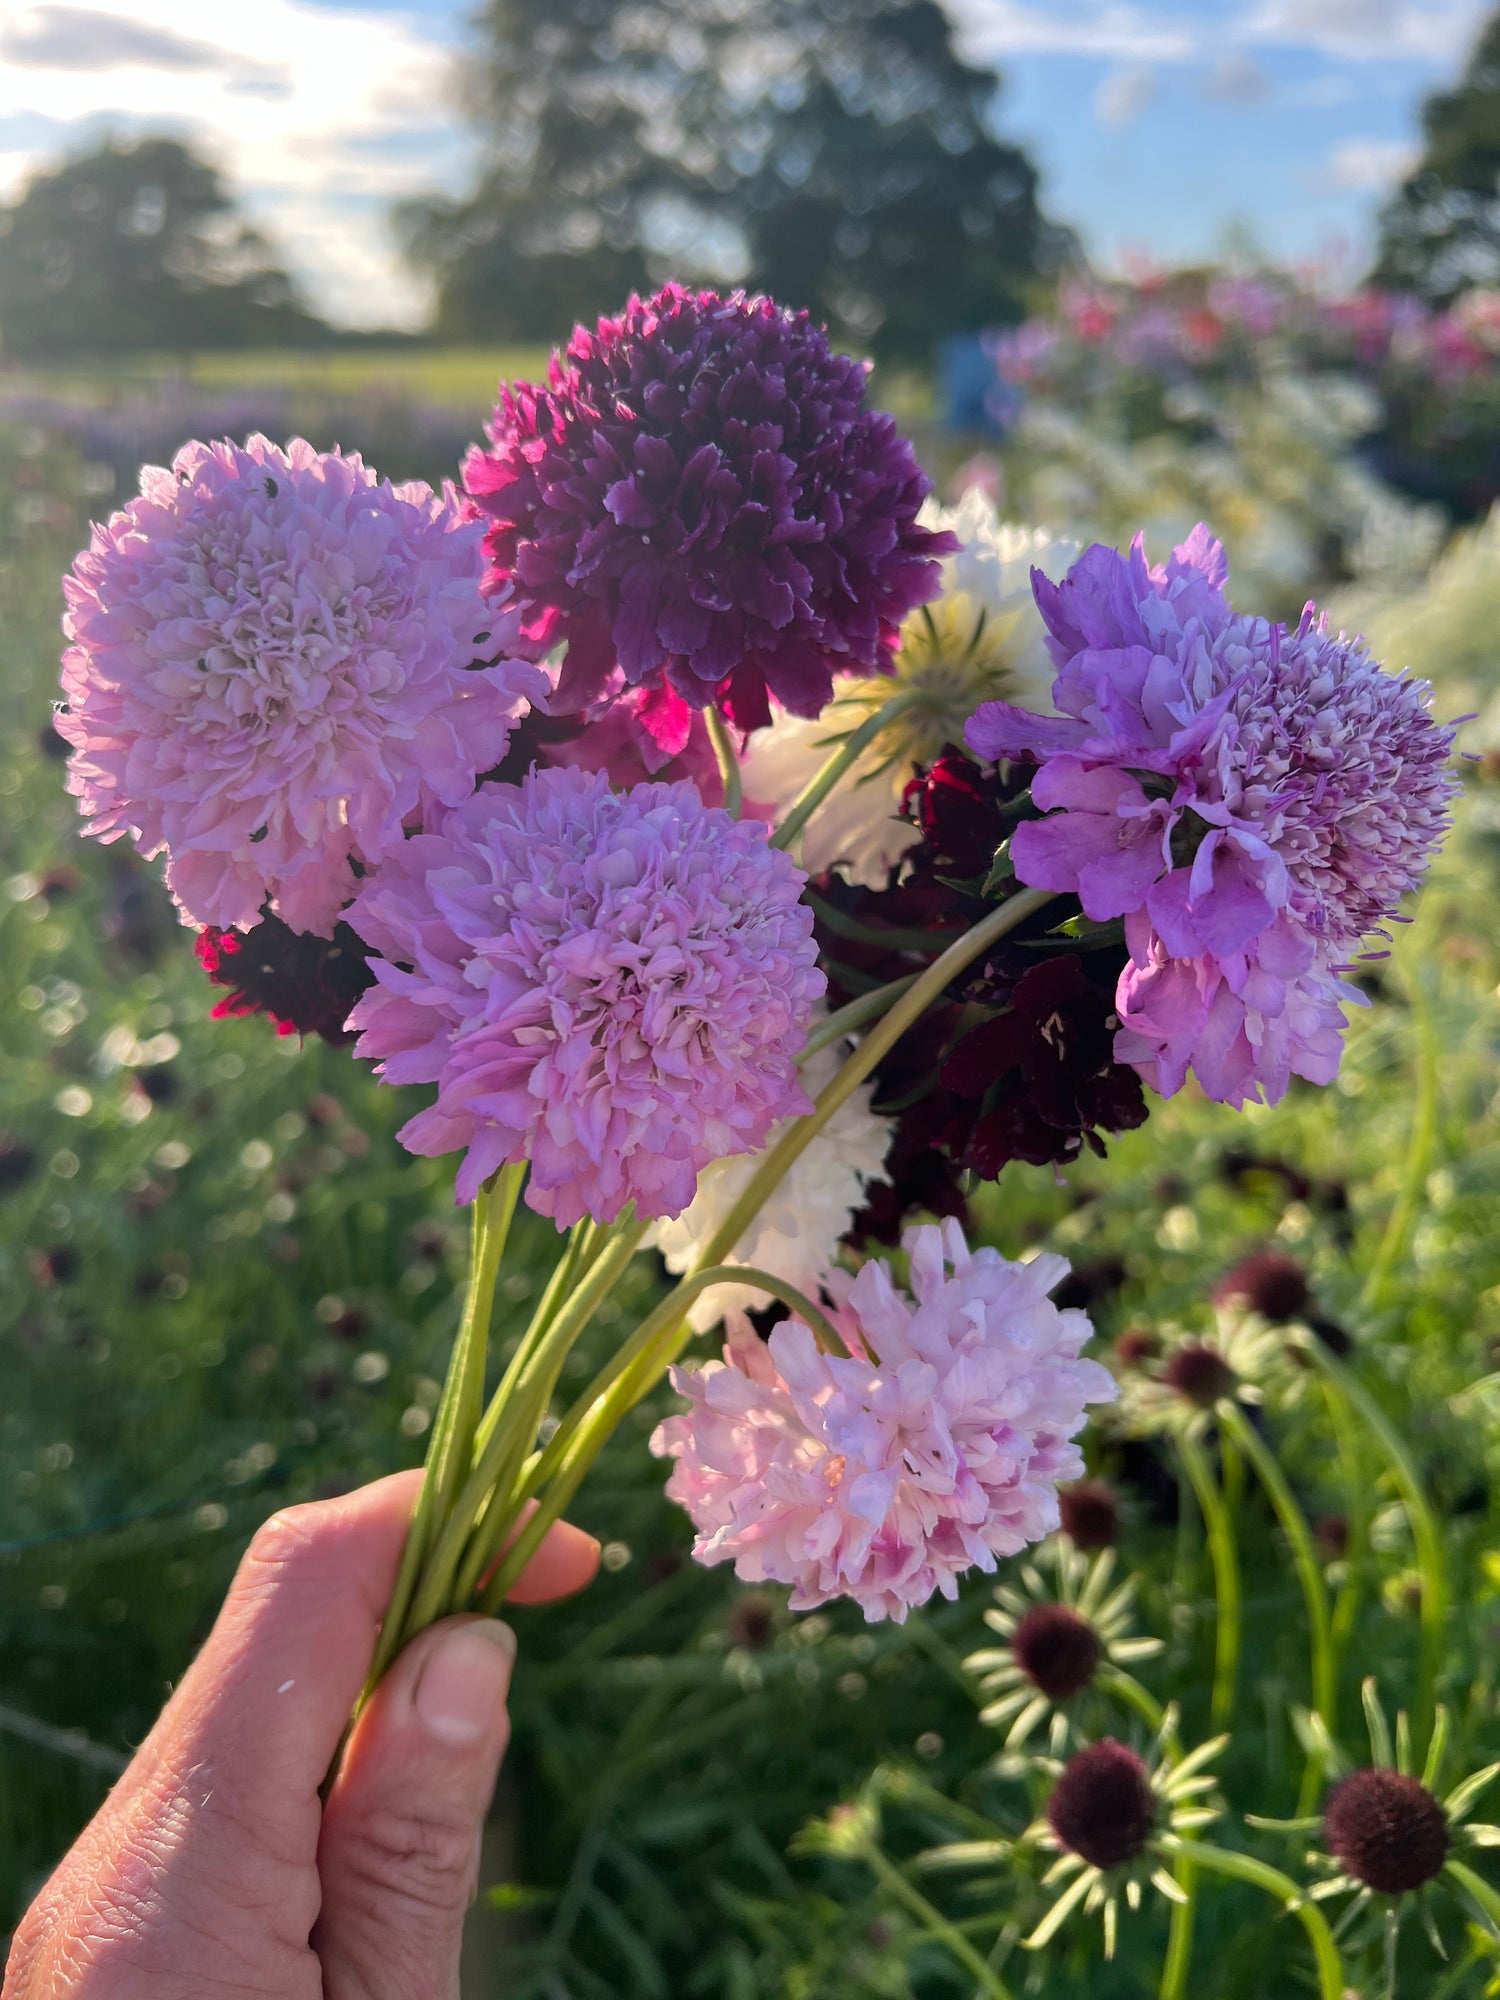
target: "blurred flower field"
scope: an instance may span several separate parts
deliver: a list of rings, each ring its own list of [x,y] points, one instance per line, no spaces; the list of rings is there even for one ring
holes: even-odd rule
[[[1088,1437],[1090,1469],[1116,1499],[1075,1520],[1081,1546],[1119,1535],[1107,1583],[1055,1548],[924,1613],[869,1629],[848,1606],[807,1617],[686,1559],[689,1533],[639,1442],[673,1398],[643,1406],[584,1492],[578,1516],[606,1545],[589,1605],[518,1613],[517,1743],[496,1812],[470,1988],[476,1996],[868,1996],[1237,1999],[1314,1991],[1312,1933],[1273,1882],[1312,1887],[1320,1835],[1252,1824],[1314,1813],[1339,1764],[1368,1765],[1374,1702],[1407,1715],[1419,1773],[1441,1708],[1448,1722],[1437,1794],[1499,1760],[1500,1506],[1494,1492],[1500,1397],[1499,805],[1484,760],[1470,765],[1458,832],[1396,954],[1364,975],[1379,1004],[1355,1021],[1338,1085],[1237,1117],[1186,1093],[1065,1177],[1016,1167],[976,1203],[979,1236],[1012,1255],[1058,1249],[1127,1390]],[[414,1106],[335,1052],[210,1014],[214,998],[154,874],[128,851],[79,843],[49,712],[57,661],[58,578],[94,514],[125,497],[132,467],[194,433],[303,426],[402,475],[451,470],[487,393],[470,356],[374,394],[364,378],[251,383],[198,375],[110,396],[33,380],[0,396],[0,971],[10,1035],[0,1107],[0,1306],[0,1902],[11,1919],[88,1814],[193,1650],[251,1528],[275,1507],[420,1460],[457,1314],[466,1238],[439,1164],[411,1160],[392,1135]],[[1247,603],[1278,612],[1331,588],[1337,615],[1436,681],[1440,714],[1477,713],[1481,754],[1500,692],[1500,552],[1481,520],[1447,546],[1452,493],[1408,491],[1354,448],[1373,429],[1355,392],[1260,365],[1232,381],[1198,371],[1144,420],[1139,368],[1033,390],[991,462],[1014,510],[1059,532],[1117,534],[1205,514],[1223,531]],[[1100,1910],[1063,1913],[1041,1814],[1061,1758],[1100,1736],[1162,1755],[1158,1783],[1219,1732],[1229,1738],[1183,1797],[1217,1816],[1185,1834],[1244,1864],[1229,1877],[1167,1846],[1120,1873],[1115,1955],[1103,1956]],[[1351,1991],[1465,2000],[1500,1989],[1500,1870],[1458,1844],[1426,1894],[1327,1897]],[[1022,1620],[1057,1591],[1097,1617],[1105,1652],[1059,1665],[1021,1647]],[[531,1216],[502,1297],[518,1320],[551,1244],[548,1224]],[[1200,1408],[1191,1359],[1208,1342],[1234,1372],[1226,1404]],[[600,1313],[594,1344],[648,1302],[638,1277]],[[939,454],[955,472],[976,441],[952,437]],[[1133,1603],[1097,1609],[1129,1577]]]

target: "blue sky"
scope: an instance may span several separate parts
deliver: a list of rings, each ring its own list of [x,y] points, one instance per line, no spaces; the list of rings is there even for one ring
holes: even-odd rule
[[[1380,198],[1410,158],[1422,95],[1459,71],[1487,0],[947,0],[965,53],[1004,72],[997,122],[1034,154],[1050,211],[1077,227],[1098,262],[1113,266],[1137,252],[1165,262],[1212,252],[1235,230],[1282,259],[1343,258],[1357,270]],[[173,0],[0,0],[0,192],[18,185],[34,166],[103,129],[171,129],[204,143],[217,157],[321,307],[351,324],[419,324],[426,300],[398,259],[385,220],[390,201],[434,186],[460,189],[474,166],[474,141],[450,111],[471,0]]]

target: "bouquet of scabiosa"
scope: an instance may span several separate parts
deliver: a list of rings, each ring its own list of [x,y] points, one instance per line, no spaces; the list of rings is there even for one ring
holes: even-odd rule
[[[623,1416],[669,1372],[685,1406],[651,1438],[706,1561],[789,1587],[798,1610],[841,1596],[892,1619],[1054,1530],[1088,1408],[1114,1395],[1082,1312],[1053,1304],[1062,1259],[1015,1264],[965,1239],[966,1191],[1015,1159],[1066,1164],[1194,1077],[1226,1105],[1280,1097],[1293,1075],[1326,1084],[1338,1068],[1348,961],[1416,884],[1447,820],[1451,735],[1430,717],[1426,693],[1308,614],[1290,631],[1231,608],[1221,550],[1201,527],[1164,565],[1002,527],[975,498],[944,516],[906,441],[866,401],[866,370],[770,299],[669,288],[574,336],[542,385],[507,388],[459,489],[387,484],[355,457],[266,441],[190,443],[94,536],[68,578],[62,731],[87,832],[156,854],[221,1003],[351,1047],[382,1079],[431,1091],[400,1137],[414,1154],[457,1155],[456,1196],[475,1216],[469,1290],[377,1670],[423,1625],[455,1609],[497,1606]],[[561,1234],[554,1275],[485,1403],[491,1309],[513,1212],[523,1199]],[[571,1401],[558,1400],[564,1363],[631,1258],[660,1253],[675,1283]],[[724,1323],[723,1359],[688,1360],[693,1339]],[[764,1339],[745,1310],[768,1303],[785,1315]]]

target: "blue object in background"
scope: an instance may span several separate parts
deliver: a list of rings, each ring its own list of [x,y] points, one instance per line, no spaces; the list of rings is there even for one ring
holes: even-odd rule
[[[1007,431],[1020,396],[1013,386],[1003,381],[996,370],[993,334],[971,331],[949,335],[939,343],[937,353],[937,394],[940,423],[946,433],[1000,437]]]

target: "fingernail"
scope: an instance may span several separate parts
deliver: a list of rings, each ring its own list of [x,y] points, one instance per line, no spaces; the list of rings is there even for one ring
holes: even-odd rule
[[[441,1638],[424,1664],[413,1697],[415,1710],[426,1729],[441,1741],[453,1747],[471,1746],[491,1734],[508,1692],[516,1649],[516,1637],[509,1626],[496,1620],[481,1620],[455,1627]]]

